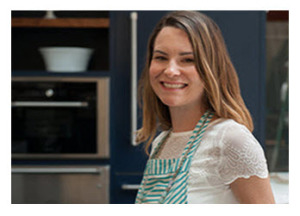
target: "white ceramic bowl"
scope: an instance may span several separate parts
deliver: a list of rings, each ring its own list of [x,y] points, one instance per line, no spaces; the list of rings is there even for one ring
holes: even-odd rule
[[[90,59],[93,52],[93,49],[88,48],[74,47],[40,47],[39,50],[43,57],[47,71],[54,72],[83,72],[87,70],[88,64]]]

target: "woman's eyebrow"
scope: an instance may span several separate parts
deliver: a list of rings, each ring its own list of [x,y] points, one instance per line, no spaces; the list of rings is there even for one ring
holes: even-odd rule
[[[193,55],[193,52],[182,52],[180,53],[178,54],[180,55]]]
[[[180,52],[179,55],[183,56],[184,55],[193,55],[193,52]],[[161,50],[154,50],[154,53],[159,53],[165,55],[169,55],[167,53]]]
[[[160,50],[154,50],[154,53],[159,53],[165,55],[169,55],[167,53]]]

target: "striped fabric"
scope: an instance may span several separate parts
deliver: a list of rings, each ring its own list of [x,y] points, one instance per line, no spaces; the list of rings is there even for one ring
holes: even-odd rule
[[[194,130],[192,135],[189,140],[180,158],[172,159],[161,159],[155,158],[160,146],[168,135],[159,143],[151,156],[148,161],[144,172],[144,176],[136,198],[136,203],[147,204],[155,204],[159,203],[170,204],[180,204],[187,203],[187,184],[189,169],[191,162],[193,154],[197,149],[205,131],[205,130],[213,115],[211,113],[208,117],[206,116],[210,113],[206,112],[199,121]],[[175,179],[173,184],[171,183],[174,175],[179,167],[180,169]],[[170,183],[172,186],[167,194],[165,193]],[[187,153],[187,156],[183,162],[180,161],[183,160],[186,153]]]

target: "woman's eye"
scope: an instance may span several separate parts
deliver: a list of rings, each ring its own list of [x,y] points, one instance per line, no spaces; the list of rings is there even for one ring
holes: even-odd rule
[[[183,62],[189,63],[193,63],[194,62],[194,58],[186,58],[182,60],[184,61]]]
[[[162,56],[155,56],[154,58],[155,60],[159,60],[162,61],[168,59],[166,57]]]

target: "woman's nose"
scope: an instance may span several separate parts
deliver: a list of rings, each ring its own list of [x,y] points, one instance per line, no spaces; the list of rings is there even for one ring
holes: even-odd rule
[[[164,71],[164,72],[168,77],[172,77],[180,75],[180,71],[178,66],[176,62],[172,61],[170,61],[168,65],[166,67]]]

